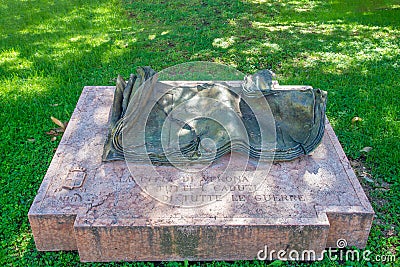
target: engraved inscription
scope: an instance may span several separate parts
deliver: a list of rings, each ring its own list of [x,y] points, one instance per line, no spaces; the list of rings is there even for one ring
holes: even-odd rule
[[[280,201],[305,201],[305,196],[303,195],[291,195],[281,194],[279,195],[255,195],[254,197],[257,202]]]
[[[269,194],[270,195],[261,194],[249,195],[245,195],[241,194],[243,195],[232,195],[232,201],[248,201],[253,200],[257,202],[291,202],[300,201],[302,202],[306,200],[305,196],[303,195],[297,195],[279,194],[275,195]]]
[[[57,198],[61,201],[64,202],[70,202],[74,203],[77,202],[81,202],[82,200],[82,196],[80,194],[76,193],[75,192],[72,196],[70,195],[61,195]]]
[[[170,182],[165,184],[160,182],[164,177],[160,177],[159,183],[148,184],[141,187],[146,191],[150,191],[158,195],[161,201],[169,203],[174,203],[178,205],[188,205],[219,201],[225,198],[228,202],[241,203],[249,202],[254,203],[293,202],[302,202],[306,201],[306,197],[301,194],[289,194],[283,191],[280,192],[268,193],[257,191],[259,186],[255,184],[246,176],[220,176],[218,175],[204,176],[196,180],[196,176],[187,175],[175,179],[176,182],[172,183]],[[154,177],[139,177],[143,185],[143,179],[154,179]]]

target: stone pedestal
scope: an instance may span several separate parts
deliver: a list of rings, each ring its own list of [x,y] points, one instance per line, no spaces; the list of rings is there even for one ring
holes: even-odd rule
[[[246,170],[243,178],[238,178],[234,186],[214,187],[212,194],[192,195],[193,205],[198,201],[212,202],[205,205],[190,208],[169,205],[159,201],[146,194],[135,181],[148,178],[145,173],[153,166],[139,165],[130,172],[124,161],[101,162],[103,147],[108,131],[108,121],[115,87],[85,87],[41,186],[28,214],[37,249],[43,251],[78,250],[82,261],[122,261],[149,260],[154,261],[177,260],[222,260],[255,259],[258,253],[267,246],[269,252],[283,250],[287,252],[295,250],[299,252],[314,250],[317,258],[326,247],[337,247],[337,240],[345,239],[349,246],[365,247],[374,215],[373,211],[328,121],[322,144],[311,154],[292,161],[273,164],[269,172]],[[246,175],[265,175],[265,182],[257,187],[247,184]],[[154,167],[161,173],[179,175],[184,173],[169,166]],[[210,169],[225,165],[228,159],[224,157]],[[204,173],[206,181],[213,180]],[[278,254],[271,254],[275,259]]]

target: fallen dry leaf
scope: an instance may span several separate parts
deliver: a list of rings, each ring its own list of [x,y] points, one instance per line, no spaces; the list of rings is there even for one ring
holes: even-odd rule
[[[26,140],[29,142],[33,142],[37,141],[33,138],[31,138]]]
[[[58,128],[57,128],[52,129],[58,133],[63,133],[65,129],[64,129],[60,127]]]
[[[371,177],[367,175],[363,175],[362,178],[368,182],[371,183],[375,183],[375,182]]]
[[[45,133],[48,135],[54,136],[58,136],[60,134],[55,130],[53,129]]]
[[[61,121],[56,118],[52,116],[51,115],[51,120],[57,125],[61,127],[61,128],[65,130],[66,126]]]
[[[364,147],[364,148],[360,150],[360,152],[364,152],[367,153],[371,151],[372,149],[372,147]]]
[[[358,117],[353,117],[351,121],[352,123],[353,124],[357,122],[361,122],[362,120],[362,118]]]

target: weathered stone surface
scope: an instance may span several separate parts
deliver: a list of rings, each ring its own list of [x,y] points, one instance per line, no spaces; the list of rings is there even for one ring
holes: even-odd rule
[[[181,206],[172,206],[156,200],[144,192],[136,182],[153,179],[149,173],[156,171],[164,177],[170,178],[182,176],[187,174],[170,166],[157,167],[142,165],[130,166],[131,174],[124,161],[102,162],[103,146],[107,135],[109,114],[115,87],[85,87],[37,195],[28,214],[37,249],[46,251],[65,250],[78,250],[82,261],[156,260],[218,260],[255,259],[259,251],[267,245],[270,250],[313,250],[318,254],[327,247],[336,247],[337,239],[346,239],[348,245],[363,248],[366,244],[374,213],[328,121],[325,134],[321,144],[313,153],[290,162],[273,164],[269,172],[248,167],[243,176],[235,181],[225,181],[227,186],[216,183],[214,187],[209,187],[206,194],[193,193],[190,185],[182,190],[188,193],[173,203]],[[228,154],[202,173],[201,181],[208,183],[218,170],[227,164],[229,160]],[[153,190],[160,190],[160,198],[172,190],[168,183],[154,179]],[[260,185],[251,184],[245,177],[254,176],[265,177],[265,182]],[[194,206],[200,203],[208,204],[189,208],[184,206]]]

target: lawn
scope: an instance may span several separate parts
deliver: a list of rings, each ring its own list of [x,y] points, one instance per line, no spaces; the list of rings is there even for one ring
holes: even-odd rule
[[[400,265],[399,232],[400,186],[400,2],[395,0],[332,1],[204,0],[169,1],[161,0],[134,1],[112,0],[63,0],[55,1],[33,0],[1,0],[0,5],[0,178],[0,265],[24,266],[31,265],[71,266],[79,264],[77,252],[37,252],[28,222],[27,214],[61,137],[53,138],[45,133],[54,128],[51,116],[68,122],[84,85],[114,85],[118,73],[126,77],[138,66],[150,65],[157,71],[176,64],[191,61],[208,61],[226,64],[246,73],[253,73],[258,69],[269,68],[276,72],[280,84],[306,84],[328,91],[327,114],[347,155],[351,160],[376,213],[367,248],[375,255],[395,254]],[[333,261],[326,259],[314,266],[358,265],[362,266],[367,263]],[[213,266],[265,265],[265,262],[215,262]],[[275,266],[282,264],[298,266],[303,264],[274,262]],[[150,265],[155,263],[125,263],[125,265]],[[369,146],[369,152],[359,152]],[[372,265],[384,264],[373,260]],[[103,264],[87,264],[99,267]],[[188,263],[169,263],[173,265]]]

